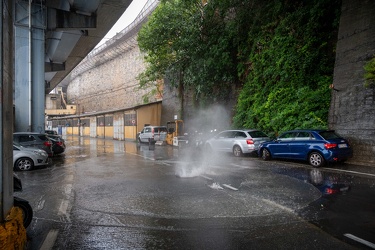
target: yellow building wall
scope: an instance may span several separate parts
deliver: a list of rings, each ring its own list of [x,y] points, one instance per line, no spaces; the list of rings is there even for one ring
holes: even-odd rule
[[[125,138],[129,139],[133,139],[136,140],[137,131],[137,127],[135,126],[125,126],[124,128]]]
[[[114,130],[113,126],[105,126],[105,138],[109,139],[113,139],[114,135]]]
[[[160,124],[161,120],[161,103],[156,103],[156,104],[140,107],[137,111],[137,132],[140,132],[143,128],[145,124],[149,124],[155,126],[159,126],[164,125],[166,124]]]
[[[83,131],[83,136],[88,136],[89,138],[90,134],[90,127],[84,127],[82,133]]]
[[[73,135],[73,127],[66,127],[66,134],[69,135]]]
[[[97,136],[100,138],[104,138],[104,134],[105,130],[104,131],[104,126],[98,126],[97,129]]]
[[[79,127],[72,127],[73,131],[72,134],[75,135],[79,135]]]

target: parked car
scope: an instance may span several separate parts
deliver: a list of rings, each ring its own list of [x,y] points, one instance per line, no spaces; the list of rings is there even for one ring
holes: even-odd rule
[[[52,144],[52,150],[54,155],[60,154],[64,152],[66,148],[65,141],[61,136],[57,135],[48,134],[47,137],[51,140]]]
[[[53,130],[45,130],[45,133],[49,135],[58,135],[57,131]]]
[[[142,130],[142,131],[138,133],[138,141],[141,142],[147,142],[164,141],[166,140],[167,132],[167,127],[165,126],[145,126]]]
[[[226,130],[219,133],[205,142],[205,148],[208,150],[212,150],[220,152],[226,152],[233,153],[234,156],[238,157],[244,154],[252,153],[257,152],[259,145],[263,142],[270,140],[270,138],[263,132],[258,130],[252,129],[244,129],[240,130]]]
[[[13,166],[15,170],[26,171],[30,170],[34,168],[34,166],[38,166],[45,165],[49,164],[49,160],[48,155],[45,151],[37,148],[28,148],[21,146],[17,145],[13,145]]]
[[[291,131],[288,131],[282,134],[277,138],[275,140],[263,143],[260,147],[258,153],[264,160],[268,160],[272,158],[280,158],[302,160],[308,161],[313,167],[321,167],[327,162],[343,162],[352,156],[353,152],[348,141],[342,137],[338,135],[332,130],[295,130]]]
[[[48,156],[53,156],[52,145],[52,141],[48,138],[46,134],[39,133],[35,132],[15,132],[17,133],[13,133],[13,143],[17,145],[20,145],[24,147],[29,147],[38,148],[43,150],[47,152]]]

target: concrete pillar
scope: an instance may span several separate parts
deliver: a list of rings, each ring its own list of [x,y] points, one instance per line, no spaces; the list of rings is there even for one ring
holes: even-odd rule
[[[22,131],[28,131],[43,132],[45,127],[44,111],[45,107],[45,101],[44,50],[44,41],[45,19],[46,14],[45,7],[39,4],[32,4],[30,10],[27,2],[20,1],[16,1],[15,8],[15,60],[15,88],[14,92],[15,114],[15,132]],[[31,10],[31,29],[29,25],[30,20],[28,15]]]
[[[12,112],[13,108],[12,102],[13,92],[13,24],[13,3],[10,1],[0,1],[0,8],[1,13],[0,24],[1,34],[0,59],[1,61],[0,66],[1,70],[0,71],[1,76],[0,81],[0,150],[0,224],[3,222],[13,204],[13,164],[12,143],[13,139],[12,136],[13,114]]]

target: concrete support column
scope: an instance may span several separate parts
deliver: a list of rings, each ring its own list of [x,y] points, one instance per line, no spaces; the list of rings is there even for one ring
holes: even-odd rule
[[[28,3],[23,1],[16,1],[15,8],[15,85],[14,97],[15,101],[15,131],[26,131],[43,132],[45,128],[45,119],[44,115],[45,105],[45,90],[44,63],[45,59],[44,46],[45,42],[44,37],[46,11],[44,6],[40,4],[34,4],[29,8]],[[29,13],[31,11],[31,17],[29,20]],[[31,19],[31,26],[29,23]]]
[[[13,114],[12,112],[13,108],[12,102],[13,98],[13,54],[13,4],[11,0],[0,2],[0,12],[1,10],[0,27],[1,30],[0,39],[1,44],[0,49],[0,61],[1,59],[0,68],[0,101],[0,171],[0,226],[4,221],[5,217],[9,214],[9,210],[13,205],[13,164],[12,143],[13,139],[12,136]]]

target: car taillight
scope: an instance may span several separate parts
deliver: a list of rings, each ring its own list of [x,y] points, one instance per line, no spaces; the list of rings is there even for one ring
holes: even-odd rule
[[[52,143],[48,141],[45,141],[44,144],[45,146],[50,147],[52,146]]]
[[[251,139],[247,139],[246,142],[248,144],[254,144],[254,141]]]
[[[325,190],[325,194],[330,194],[328,195],[338,193],[338,190],[337,190],[330,188],[326,188]]]
[[[56,143],[57,145],[62,146],[63,144],[63,143],[59,141],[59,142]]]
[[[335,143],[326,143],[325,145],[324,143],[324,146],[326,149],[330,149],[338,147],[337,146],[337,144]]]

